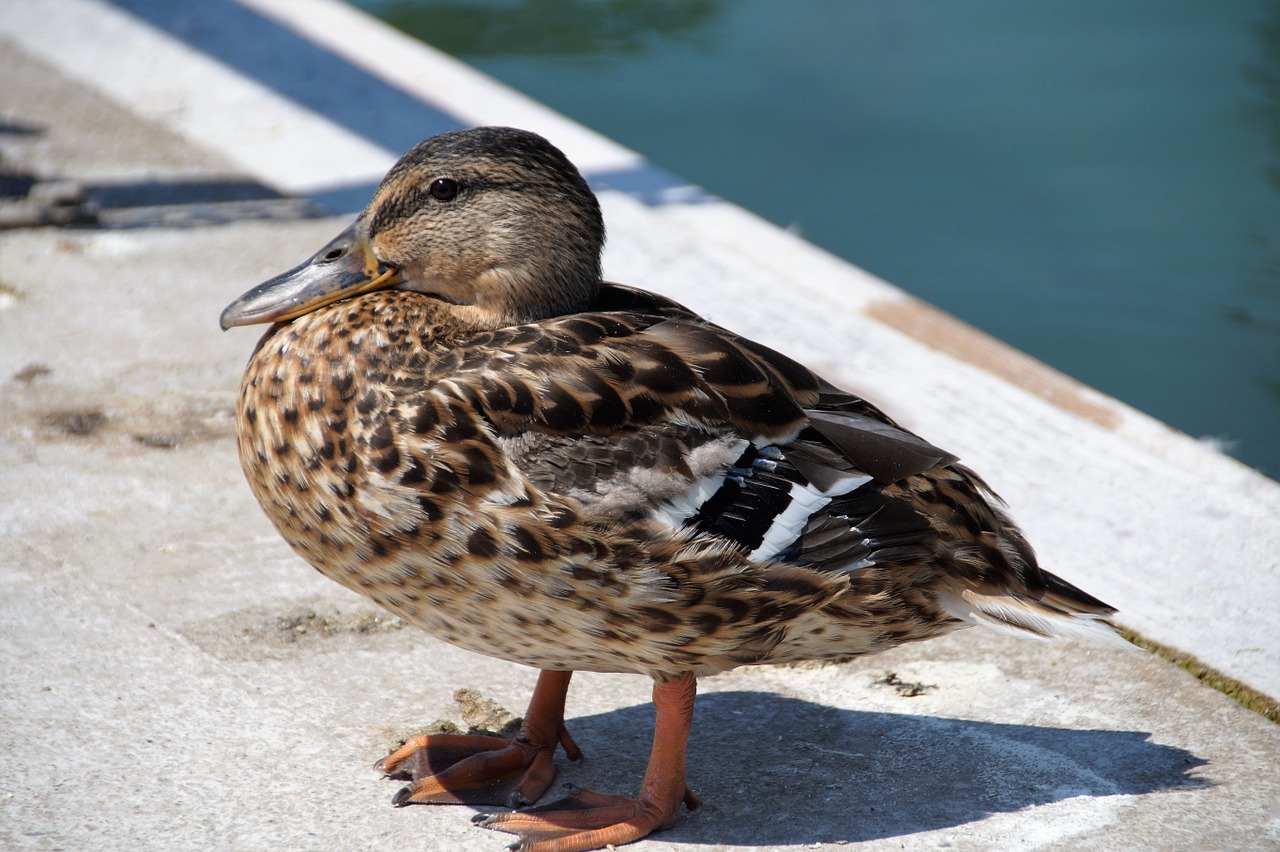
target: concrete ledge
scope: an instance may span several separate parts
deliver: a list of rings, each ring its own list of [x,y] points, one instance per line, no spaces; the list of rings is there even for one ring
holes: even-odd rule
[[[305,209],[255,222],[190,220],[186,227],[32,230],[0,234],[0,623],[5,638],[0,713],[8,775],[0,783],[0,843],[8,848],[158,848],[184,842],[231,848],[500,848],[504,840],[470,828],[459,809],[389,809],[393,788],[364,769],[394,738],[453,710],[451,690],[467,685],[519,711],[533,674],[392,628],[361,632],[369,617],[363,602],[309,572],[274,535],[239,478],[229,411],[253,334],[218,334],[217,311],[247,286],[301,260],[343,225]],[[510,123],[544,132],[581,164],[600,190],[612,236],[605,263],[609,277],[668,293],[726,324],[783,350],[872,399],[979,469],[1007,499],[1050,568],[1121,608],[1124,622],[1273,696],[1280,692],[1280,486],[1182,435],[993,341],[865,273],[646,164],[639,156],[340,4],[322,0],[212,0],[202,3],[13,0],[0,6],[0,109],[39,132],[0,137],[4,159],[53,176],[179,186],[190,180],[256,183],[340,212],[355,209],[394,158],[417,139],[458,123]],[[636,849],[864,844],[876,847],[1263,848],[1280,844],[1280,729],[1145,654],[1017,642],[973,632],[838,667],[743,670],[705,683],[690,766],[708,808]],[[635,678],[581,677],[569,707],[589,761],[565,771],[574,783],[623,792],[635,786],[648,739],[647,685]]]

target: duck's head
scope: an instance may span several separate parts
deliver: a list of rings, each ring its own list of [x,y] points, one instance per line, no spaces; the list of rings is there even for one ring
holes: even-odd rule
[[[442,134],[420,143],[394,165],[356,221],[303,264],[252,289],[222,311],[221,327],[290,320],[337,301],[382,289],[412,290],[437,297],[472,324],[489,329],[585,309],[591,305],[600,284],[600,255],[605,235],[598,202],[577,169],[559,150],[537,134],[511,128],[483,127]]]

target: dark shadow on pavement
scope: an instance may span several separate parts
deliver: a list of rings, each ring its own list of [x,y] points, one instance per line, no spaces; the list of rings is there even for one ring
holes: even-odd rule
[[[1149,733],[1001,724],[918,715],[837,709],[764,692],[710,692],[700,695],[688,752],[689,782],[705,805],[659,836],[665,841],[752,846],[870,840],[904,836],[975,822],[986,817],[1079,797],[1105,797],[1204,788],[1210,784],[1193,772],[1208,762],[1185,750],[1152,742]],[[639,706],[569,720],[569,728],[586,755],[581,764],[565,767],[543,802],[560,797],[566,783],[610,793],[634,794],[646,765],[653,720],[650,706]]]

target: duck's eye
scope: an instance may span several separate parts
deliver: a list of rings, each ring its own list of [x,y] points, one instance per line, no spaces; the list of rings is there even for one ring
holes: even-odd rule
[[[450,178],[437,178],[430,185],[428,190],[430,195],[437,200],[442,201],[451,201],[457,196],[459,189],[458,182]]]

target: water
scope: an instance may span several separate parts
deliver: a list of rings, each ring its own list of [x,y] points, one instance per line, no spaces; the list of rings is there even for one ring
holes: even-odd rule
[[[782,4],[761,0],[452,0],[359,0],[356,4],[642,153],[651,161],[804,236],[1062,370],[1191,434],[1221,441],[1228,452],[1273,476],[1280,476],[1280,2],[1205,3],[1201,0],[970,0],[966,2],[811,0]]]

